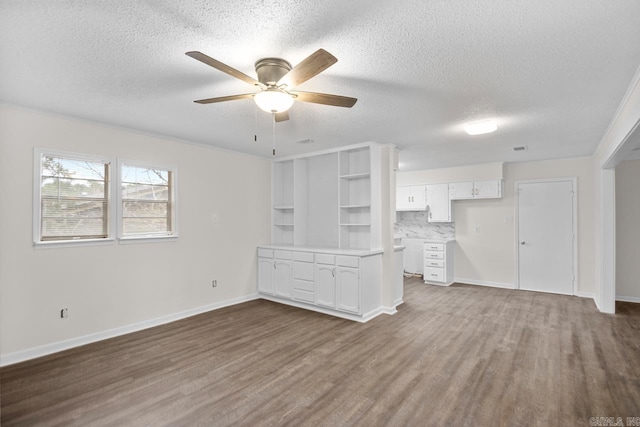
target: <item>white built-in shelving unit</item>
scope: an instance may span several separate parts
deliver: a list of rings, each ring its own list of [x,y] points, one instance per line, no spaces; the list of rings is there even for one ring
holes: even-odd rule
[[[368,249],[380,247],[379,234],[380,223],[379,218],[380,203],[380,182],[379,147],[375,144],[361,144],[356,146],[273,162],[273,207],[272,211],[273,229],[272,240],[274,244],[328,248],[349,249]]]

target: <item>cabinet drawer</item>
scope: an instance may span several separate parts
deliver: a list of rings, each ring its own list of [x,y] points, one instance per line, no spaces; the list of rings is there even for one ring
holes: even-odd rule
[[[442,268],[425,268],[424,275],[424,281],[444,282],[444,269]]]
[[[293,279],[292,283],[294,291],[295,290],[301,290],[309,292],[314,292],[315,290],[315,282],[311,281],[295,279]]]
[[[336,256],[337,265],[341,266],[357,268],[359,267],[359,259],[358,257],[348,256]]]
[[[425,260],[430,259],[444,259],[444,252],[432,251],[425,251],[424,254]]]
[[[427,268],[434,267],[439,268],[443,268],[444,266],[444,262],[443,260],[429,259],[425,259],[424,263],[424,267]]]
[[[312,263],[314,260],[313,253],[307,252],[294,252],[293,255],[293,260],[296,261],[301,261],[308,262]]]
[[[273,250],[269,249],[266,249],[258,248],[258,257],[272,258],[273,256]]]
[[[292,252],[290,251],[274,250],[274,258],[278,259],[282,259],[291,260],[292,258]]]
[[[425,243],[424,246],[424,250],[427,251],[444,251],[444,244],[436,243]]]
[[[320,254],[315,254],[316,263],[323,264],[335,264],[335,257],[334,255]]]
[[[300,279],[304,280],[313,281],[314,279],[314,267],[313,263],[309,262],[305,262],[293,261],[293,279]]]
[[[298,300],[311,303],[314,303],[314,292],[312,292],[304,290],[297,289],[293,289],[292,292],[292,296],[294,300]]]

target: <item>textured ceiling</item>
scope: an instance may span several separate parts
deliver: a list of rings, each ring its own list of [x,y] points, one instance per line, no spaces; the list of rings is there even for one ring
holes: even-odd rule
[[[1,0],[0,5],[0,102],[83,118],[266,157],[271,157],[272,124],[270,115],[257,109],[251,99],[208,105],[193,104],[195,99],[251,92],[251,86],[183,55],[186,51],[199,50],[254,77],[253,63],[262,56],[283,57],[294,65],[319,48],[325,48],[339,59],[331,68],[300,86],[300,90],[332,93],[359,98],[353,109],[298,103],[290,111],[291,121],[276,124],[278,157],[366,141],[396,144],[401,150],[402,171],[498,161],[518,161],[591,155],[600,141],[640,63],[640,2],[636,0],[576,0],[344,1],[152,0],[142,1]],[[495,134],[471,137],[462,132],[462,123],[493,117],[500,126]],[[528,145],[526,152],[512,152],[514,145]],[[301,144],[294,141],[310,138],[314,143]]]

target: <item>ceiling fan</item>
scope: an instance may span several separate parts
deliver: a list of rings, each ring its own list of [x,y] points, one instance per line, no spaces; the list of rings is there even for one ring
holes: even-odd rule
[[[186,55],[243,81],[259,88],[260,92],[203,99],[194,101],[200,104],[207,104],[249,98],[253,97],[258,107],[267,112],[274,113],[275,121],[280,122],[289,119],[288,109],[292,106],[294,100],[304,102],[351,108],[356,103],[357,99],[343,96],[313,92],[305,92],[292,89],[322,72],[337,62],[337,58],[323,49],[319,49],[293,68],[287,60],[279,58],[264,58],[259,60],[254,64],[258,80],[251,77],[225,64],[198,51],[186,52]]]

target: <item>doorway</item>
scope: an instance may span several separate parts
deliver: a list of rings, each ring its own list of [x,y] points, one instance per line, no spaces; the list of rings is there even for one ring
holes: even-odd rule
[[[576,264],[577,243],[576,194],[577,182],[576,178],[561,178],[552,180],[516,181],[515,188],[517,219],[517,269],[518,289],[572,295],[576,293]]]

